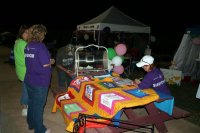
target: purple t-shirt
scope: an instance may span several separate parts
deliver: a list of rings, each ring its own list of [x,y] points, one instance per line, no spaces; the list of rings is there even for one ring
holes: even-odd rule
[[[28,43],[25,49],[25,61],[27,70],[26,73],[25,77],[24,82],[35,87],[49,87],[51,78],[51,70],[50,66],[46,67],[43,67],[43,65],[51,63],[50,62],[50,54],[44,43],[40,42],[31,42],[29,43]]]
[[[159,91],[164,93],[167,94],[171,95],[169,88],[168,88],[164,78],[164,75],[163,74],[158,68],[154,67],[152,71],[148,72],[144,77],[142,81],[138,86],[141,90],[142,89],[152,88],[156,91]]]

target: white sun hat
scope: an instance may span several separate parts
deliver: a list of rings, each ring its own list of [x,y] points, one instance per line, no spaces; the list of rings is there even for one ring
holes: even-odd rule
[[[142,56],[144,57],[140,60],[141,61],[137,63],[136,66],[139,67],[143,67],[145,65],[149,65],[153,64],[154,60],[154,58],[153,57],[149,55],[144,55],[146,56]]]

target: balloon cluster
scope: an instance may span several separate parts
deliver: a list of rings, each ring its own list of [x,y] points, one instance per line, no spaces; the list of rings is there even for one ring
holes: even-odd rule
[[[124,56],[123,55],[127,52],[127,48],[125,44],[118,44],[113,48],[115,49],[111,48],[108,48],[108,60],[109,58],[108,65],[109,65],[108,69],[109,71],[113,70],[114,72],[118,74],[122,74],[124,72],[124,68],[122,64],[124,60]]]

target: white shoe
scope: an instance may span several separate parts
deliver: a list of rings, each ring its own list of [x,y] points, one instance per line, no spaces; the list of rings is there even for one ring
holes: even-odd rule
[[[51,133],[51,129],[50,128],[46,128],[48,129],[44,132],[47,133]]]
[[[27,108],[23,108],[21,114],[22,116],[26,117],[27,115],[28,108],[27,110]]]

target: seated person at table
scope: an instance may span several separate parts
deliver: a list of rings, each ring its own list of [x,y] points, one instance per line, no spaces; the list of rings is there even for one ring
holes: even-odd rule
[[[141,67],[147,72],[142,81],[141,81],[137,79],[135,79],[134,84],[136,86],[141,89],[152,88],[156,91],[162,92],[166,94],[171,95],[169,88],[168,88],[166,83],[164,77],[163,73],[157,68],[155,67],[153,63],[154,63],[154,59],[153,57],[149,55],[145,55],[136,65],[137,67]]]

